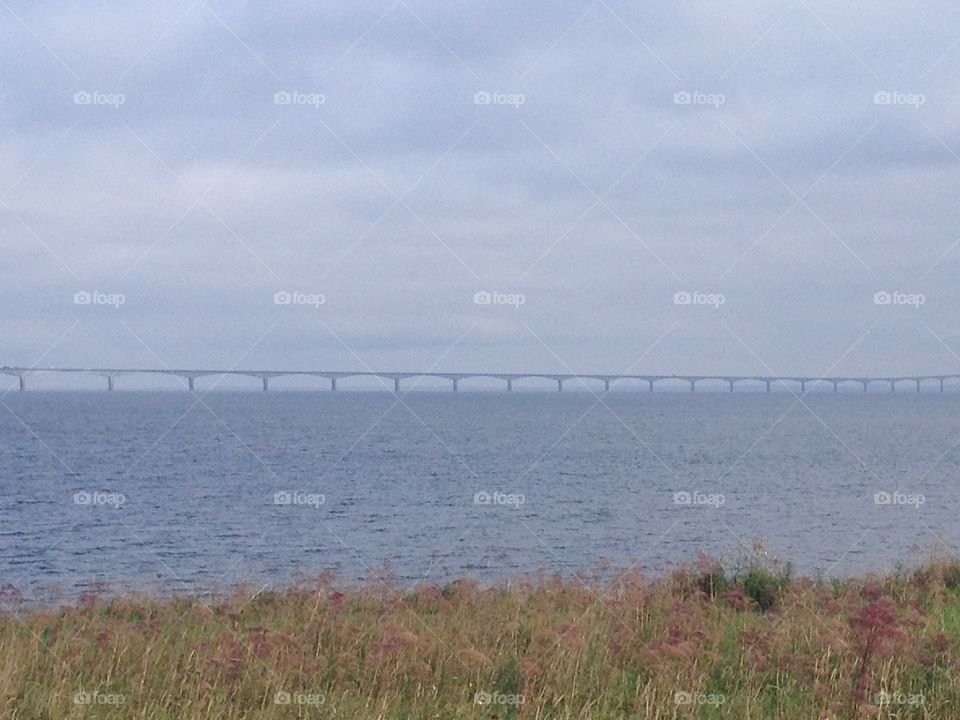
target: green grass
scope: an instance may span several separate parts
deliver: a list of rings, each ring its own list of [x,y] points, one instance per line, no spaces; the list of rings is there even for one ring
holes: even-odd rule
[[[14,593],[4,593],[6,612],[0,615],[0,717],[33,720],[72,718],[142,719],[271,718],[737,718],[956,718],[960,707],[960,561],[942,558],[885,576],[830,580],[793,577],[789,567],[772,560],[759,548],[727,569],[706,557],[665,577],[648,579],[629,572],[605,581],[553,578],[521,579],[490,588],[465,580],[442,587],[395,588],[384,584],[338,589],[328,576],[281,591],[250,592],[241,588],[212,602],[191,598],[87,597],[78,605],[44,609],[18,607]]]

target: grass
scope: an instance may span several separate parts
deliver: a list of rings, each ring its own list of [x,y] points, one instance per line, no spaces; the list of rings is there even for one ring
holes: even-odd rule
[[[466,579],[441,587],[396,588],[388,583],[340,588],[327,576],[280,591],[253,592],[240,588],[216,599],[85,596],[75,605],[44,609],[22,607],[13,588],[0,592],[6,611],[0,615],[0,717],[33,720],[72,718],[175,719],[240,718],[737,718],[956,718],[960,712],[960,559],[935,558],[920,567],[883,576],[834,580],[798,578],[758,547],[755,552],[726,568],[705,556],[685,569],[651,580],[634,573],[574,578],[539,577],[486,588]]]

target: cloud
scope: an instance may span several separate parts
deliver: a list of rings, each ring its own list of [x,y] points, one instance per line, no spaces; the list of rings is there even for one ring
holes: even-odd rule
[[[650,372],[823,372],[870,330],[844,361],[851,372],[947,371],[954,363],[927,325],[960,354],[956,325],[956,187],[960,150],[956,113],[956,24],[946,2],[908,10],[809,3],[692,4],[456,3],[403,0],[397,3],[286,3],[281,7],[204,3],[17,3],[0,10],[0,177],[0,300],[5,364],[32,364],[76,321],[45,364],[155,364],[143,343],[171,365],[233,364],[267,330],[249,362],[262,366],[356,368],[359,359],[374,367],[427,368],[443,355],[443,369],[620,372],[669,332],[642,364]],[[75,307],[69,298],[82,289],[125,292],[131,301],[112,312]],[[879,290],[925,293],[929,301],[919,310],[876,307],[871,298]],[[280,289],[323,293],[329,301],[317,309],[274,306],[271,297]],[[480,289],[524,294],[530,300],[519,308],[475,306],[470,299]],[[730,300],[719,309],[674,306],[674,292],[721,292]]]

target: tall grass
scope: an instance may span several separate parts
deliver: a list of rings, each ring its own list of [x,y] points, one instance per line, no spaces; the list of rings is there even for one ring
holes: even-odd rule
[[[544,577],[485,588],[469,580],[405,589],[379,583],[344,589],[327,576],[280,591],[253,592],[241,588],[214,600],[85,596],[78,605],[47,609],[20,607],[14,589],[0,596],[6,610],[0,617],[0,717],[33,720],[71,718],[198,719],[217,718],[756,718],[960,718],[960,562],[940,558],[911,571],[839,581],[794,578],[788,567],[766,561],[759,553],[727,570],[707,557],[667,576],[650,580],[630,572],[605,579]]]

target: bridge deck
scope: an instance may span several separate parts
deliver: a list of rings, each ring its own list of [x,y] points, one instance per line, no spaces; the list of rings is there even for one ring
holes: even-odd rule
[[[459,381],[474,378],[492,378],[506,381],[508,391],[516,380],[543,379],[554,381],[562,392],[564,382],[575,380],[595,380],[603,383],[605,392],[616,381],[643,381],[652,392],[655,383],[674,381],[688,383],[692,392],[699,382],[714,381],[727,383],[731,392],[737,382],[752,382],[764,384],[768,392],[773,385],[785,383],[799,384],[803,392],[810,383],[830,383],[835,391],[844,383],[856,383],[862,385],[865,391],[870,383],[880,382],[889,384],[893,391],[898,382],[912,382],[918,391],[924,381],[937,381],[942,392],[946,381],[960,380],[960,374],[873,377],[788,375],[784,376],[754,375],[667,375],[658,374],[552,373],[441,372],[334,371],[330,370],[266,370],[186,368],[182,369],[128,368],[20,367],[0,366],[0,374],[19,377],[21,390],[26,389],[26,378],[32,375],[53,374],[75,374],[94,375],[108,378],[108,389],[113,390],[115,378],[127,375],[165,375],[187,379],[189,388],[193,391],[196,378],[218,375],[261,378],[263,390],[267,390],[271,378],[294,376],[321,377],[331,381],[331,389],[337,389],[337,379],[360,377],[376,377],[394,381],[394,391],[400,391],[400,380],[412,378],[435,378],[452,381],[454,391],[458,389]]]

